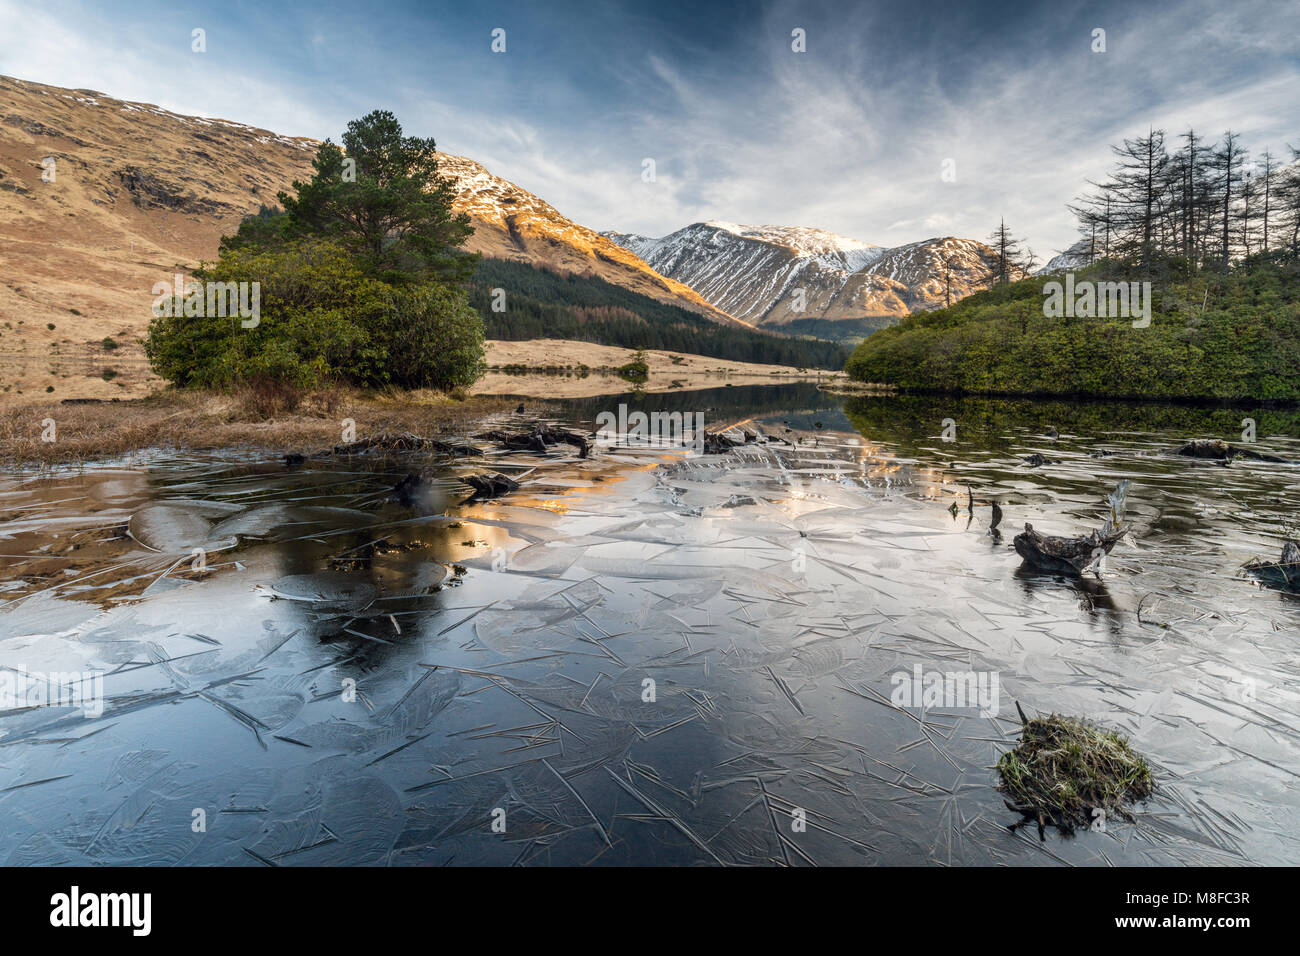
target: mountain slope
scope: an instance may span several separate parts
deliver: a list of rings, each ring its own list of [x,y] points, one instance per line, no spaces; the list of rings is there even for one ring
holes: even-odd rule
[[[900,318],[914,311],[943,306],[947,291],[946,272],[951,270],[951,294],[954,301],[980,288],[991,249],[979,242],[949,237],[931,239],[889,249],[808,227],[748,226],[714,221],[693,224],[659,239],[609,232],[604,234],[645,260],[655,271],[682,282],[731,315],[761,325],[776,326],[803,319],[845,320],[872,317]]]
[[[285,136],[232,121],[181,115],[148,104],[125,102],[93,91],[64,89],[0,76],[0,390],[54,390],[54,397],[88,394],[106,396],[140,393],[150,375],[138,341],[148,326],[153,285],[216,255],[220,236],[235,232],[242,217],[276,201],[275,194],[310,176],[317,140]],[[457,183],[457,206],[470,214],[477,230],[468,248],[491,255],[597,276],[657,300],[682,306],[730,326],[742,325],[682,284],[657,274],[634,254],[568,219],[540,199],[467,159],[444,155],[445,173]]]
[[[735,361],[803,368],[841,370],[850,352],[841,345],[813,338],[801,338],[748,328],[723,326],[685,308],[653,300],[595,276],[559,273],[525,263],[489,258],[482,261],[472,282],[471,303],[480,311],[488,338],[510,340],[561,338],[621,347],[658,349]],[[504,312],[492,312],[492,289],[504,290],[511,307]]]
[[[1074,270],[1081,270],[1089,264],[1089,239],[1085,237],[1077,241],[1064,251],[1053,257],[1035,273],[1039,275],[1052,274]]]
[[[443,154],[440,163],[441,173],[455,183],[457,194],[456,207],[470,216],[476,231],[467,247],[487,256],[514,260],[575,273],[588,273],[654,299],[696,311],[717,322],[730,325],[744,325],[681,282],[658,274],[634,253],[593,230],[570,221],[542,199],[493,174],[472,159]]]

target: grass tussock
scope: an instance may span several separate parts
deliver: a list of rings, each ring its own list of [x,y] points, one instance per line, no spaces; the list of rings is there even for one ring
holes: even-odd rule
[[[1119,816],[1131,820],[1126,805],[1148,798],[1156,787],[1149,763],[1129,746],[1128,739],[1115,732],[1104,730],[1077,719],[1056,715],[1025,720],[1022,710],[1023,727],[1020,745],[1003,755],[996,766],[1002,778],[998,788],[1008,795],[1007,805],[1025,818],[1010,829],[1036,821],[1041,839],[1046,825],[1056,826],[1063,834],[1071,835],[1077,827],[1104,827],[1107,816]]]
[[[258,451],[311,453],[341,442],[344,421],[351,418],[358,439],[386,432],[412,432],[425,437],[462,436],[486,417],[511,410],[512,401],[484,396],[449,395],[431,390],[375,392],[348,389],[298,390],[272,383],[253,382],[236,390],[220,391],[165,389],[145,399],[91,404],[47,403],[0,408],[0,468],[50,468],[112,458],[152,448],[202,450],[239,447]]]

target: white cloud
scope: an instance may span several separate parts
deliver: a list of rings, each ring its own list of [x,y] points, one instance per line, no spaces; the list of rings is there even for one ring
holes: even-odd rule
[[[788,36],[795,8],[773,7],[742,31],[726,58],[708,57],[700,46],[659,45],[640,19],[619,45],[591,44],[591,62],[529,60],[523,33],[512,34],[512,60],[486,58],[446,39],[411,69],[412,52],[378,26],[371,35],[324,7],[251,49],[231,49],[220,22],[209,30],[209,53],[192,55],[181,19],[112,17],[89,5],[53,8],[0,0],[0,71],[53,85],[92,88],[181,112],[228,118],[293,135],[337,136],[347,120],[378,106],[394,109],[410,132],[436,136],[440,148],[476,159],[585,225],[658,235],[703,219],[816,226],[872,242],[891,245],[944,233],[984,238],[1001,216],[1043,256],[1066,246],[1075,238],[1066,203],[1110,166],[1109,145],[1156,125],[1174,137],[1190,123],[1210,138],[1232,126],[1254,150],[1297,142],[1295,103],[1300,102],[1300,7],[1243,2],[1227,8],[1202,0],[1108,16],[1108,53],[1091,54],[1088,34],[1066,18],[1041,20],[977,54],[955,39],[946,59],[942,41],[895,50],[868,6],[837,25],[810,29],[808,53],[790,52]],[[267,55],[294,35],[308,61]],[[656,159],[657,182],[641,182],[641,160]],[[956,183],[940,179],[944,159],[956,161]],[[436,80],[423,70],[426,59],[441,64]],[[335,68],[328,55],[348,58]]]

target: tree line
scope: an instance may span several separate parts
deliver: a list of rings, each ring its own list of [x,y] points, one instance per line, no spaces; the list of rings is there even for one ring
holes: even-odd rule
[[[742,362],[783,365],[798,368],[840,369],[848,355],[848,349],[838,343],[806,338],[798,338],[724,326],[690,310],[656,300],[608,282],[592,274],[562,274],[516,261],[484,258],[471,283],[470,302],[483,318],[487,338],[511,340],[563,338],[614,346],[689,353]],[[493,290],[503,290],[504,301]]]
[[[1170,143],[1163,129],[1112,146],[1116,165],[1107,177],[1095,183],[1068,208],[1078,218],[1082,254],[1088,264],[1102,259],[1121,260],[1149,270],[1163,260],[1179,259],[1190,269],[1227,271],[1232,262],[1275,251],[1293,257],[1300,254],[1300,149],[1288,145],[1289,157],[1279,157],[1267,148],[1254,157],[1239,135],[1229,130],[1213,142],[1190,128]]]

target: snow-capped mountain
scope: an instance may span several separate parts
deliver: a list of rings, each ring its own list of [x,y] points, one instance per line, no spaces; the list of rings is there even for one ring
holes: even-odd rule
[[[797,226],[744,226],[721,221],[711,221],[703,225],[723,229],[743,237],[786,246],[796,250],[802,256],[812,257],[825,266],[855,271],[870,263],[886,250],[878,246],[816,228]]]
[[[636,253],[593,230],[570,220],[544,200],[513,183],[491,173],[484,166],[468,158],[439,153],[439,173],[453,182],[456,191],[455,208],[469,215],[476,230],[467,247],[491,257],[515,259],[568,272],[587,273],[661,301],[683,306],[724,324],[743,325],[683,282],[656,273]]]
[[[45,373],[41,358],[57,347],[63,356],[93,356],[107,332],[123,344],[114,359],[120,382],[142,380],[147,366],[139,343],[150,317],[150,290],[155,282],[217,256],[219,238],[234,233],[243,217],[277,201],[277,193],[311,177],[318,140],[283,135],[226,119],[182,115],[150,104],[124,101],[92,90],[70,90],[0,75],[0,320],[13,324],[0,345],[0,378],[15,375],[1,366],[12,355]],[[440,167],[456,186],[455,207],[469,215],[475,230],[467,249],[572,273],[590,274],[655,299],[688,308],[726,325],[739,324],[685,285],[657,274],[636,255],[569,219],[535,195],[464,157],[442,155]],[[56,159],[57,178],[44,183],[42,160]]]
[[[904,316],[914,311],[942,306],[950,294],[953,301],[983,287],[990,249],[978,241],[950,237],[930,239],[889,249],[810,227],[752,226],[712,221],[695,223],[659,239],[606,231],[605,236],[642,258],[656,272],[686,284],[717,307],[738,318],[761,325],[781,325],[800,318],[843,319]]]
[[[1035,273],[1039,275],[1057,273],[1082,268],[1089,263],[1089,249],[1090,241],[1086,238],[1081,238],[1063,252],[1055,256]]]

